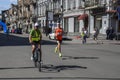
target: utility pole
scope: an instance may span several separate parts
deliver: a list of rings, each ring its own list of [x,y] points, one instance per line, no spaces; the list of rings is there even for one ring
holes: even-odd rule
[[[45,3],[46,11],[45,10],[46,14],[45,12],[46,18],[46,23],[45,32],[47,37],[48,33],[48,1],[43,2]]]
[[[37,20],[36,21],[38,22],[39,15],[38,10],[39,12],[38,8],[39,10],[38,6],[39,8],[38,4],[39,6],[39,0],[36,0],[36,4],[37,10]]]
[[[62,2],[61,7],[61,15],[62,25],[62,29],[63,27],[63,0],[61,0],[61,4]]]

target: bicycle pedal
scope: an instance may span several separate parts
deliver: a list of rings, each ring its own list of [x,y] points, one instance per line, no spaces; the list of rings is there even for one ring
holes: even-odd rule
[[[43,64],[42,60],[41,62],[40,60],[39,63]]]

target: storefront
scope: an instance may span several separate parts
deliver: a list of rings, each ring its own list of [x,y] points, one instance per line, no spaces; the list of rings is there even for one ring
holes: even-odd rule
[[[64,31],[66,32],[70,35],[80,35],[80,33],[82,30],[82,28],[87,28],[88,26],[88,14],[86,14],[82,11],[78,11],[80,12],[76,11],[72,12],[73,11],[64,13],[64,21],[63,19]]]
[[[98,31],[102,34],[105,34],[106,28],[107,28],[109,24],[108,23],[108,17],[106,13],[106,8],[104,7],[99,7],[101,8],[97,7],[99,8],[90,9],[90,16],[93,16],[91,17],[93,18],[90,17],[89,21],[90,20],[89,26],[90,24],[90,28],[92,28],[91,31],[93,31],[95,27],[96,28],[100,30]],[[93,32],[89,32],[91,33]],[[92,22],[91,23],[91,21],[92,21]],[[92,23],[94,24],[91,24]]]

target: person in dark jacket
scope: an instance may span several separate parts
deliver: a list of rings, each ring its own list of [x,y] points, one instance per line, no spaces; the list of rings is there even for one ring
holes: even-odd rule
[[[111,26],[110,28],[109,37],[110,40],[113,40],[114,36],[114,30]]]
[[[110,28],[108,27],[106,31],[106,36],[107,34],[106,39],[109,40]]]

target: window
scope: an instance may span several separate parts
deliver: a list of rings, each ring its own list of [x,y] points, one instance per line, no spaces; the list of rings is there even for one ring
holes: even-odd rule
[[[68,0],[68,10],[70,10],[71,6],[71,0]]]
[[[79,22],[78,17],[74,17],[74,32],[79,32]]]
[[[68,18],[64,18],[64,31],[67,32],[68,32]]]
[[[99,4],[102,6],[104,6],[106,4],[106,0],[99,0]]]
[[[30,11],[30,5],[28,5],[28,11]]]
[[[78,0],[79,8],[83,7],[82,6],[81,0]]]
[[[42,6],[38,5],[38,14],[40,17],[41,11],[41,9],[40,11],[41,7]]]
[[[85,3],[86,8],[87,7],[94,6],[97,2],[99,0],[95,1],[97,0],[86,0]]]
[[[66,0],[63,0],[63,9],[66,10]]]
[[[77,8],[76,7],[76,0],[73,0],[73,9]]]
[[[48,6],[50,7],[48,7],[50,11],[51,9],[52,11],[52,1],[51,3],[50,1]]]

